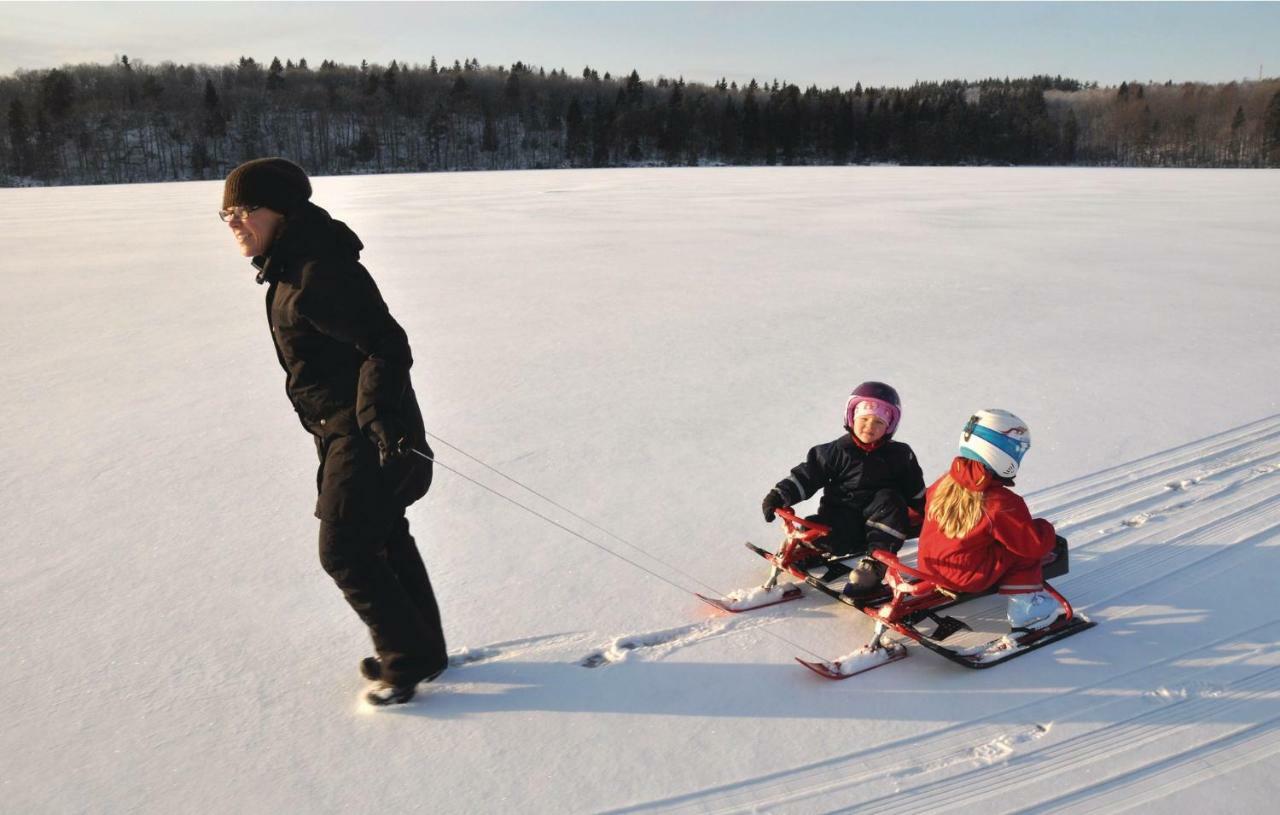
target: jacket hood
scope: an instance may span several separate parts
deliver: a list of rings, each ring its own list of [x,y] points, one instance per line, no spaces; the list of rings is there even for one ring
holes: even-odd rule
[[[280,231],[266,255],[253,258],[253,265],[260,270],[256,280],[261,283],[274,279],[289,261],[314,257],[357,260],[364,246],[358,236],[343,222],[331,217],[327,211],[307,201],[287,216]]]
[[[976,492],[985,492],[999,482],[989,470],[981,462],[958,456],[953,459],[949,471],[949,475],[957,484],[965,489]]]

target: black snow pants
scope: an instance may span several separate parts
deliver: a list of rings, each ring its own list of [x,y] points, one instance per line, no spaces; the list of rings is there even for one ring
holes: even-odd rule
[[[833,531],[814,542],[834,553],[845,555],[863,554],[875,549],[896,553],[910,533],[907,501],[895,490],[883,489],[872,493],[858,493],[855,497],[863,499],[858,505],[820,506],[818,513],[808,519],[831,526]]]
[[[414,684],[446,667],[449,658],[436,599],[425,567],[402,511],[378,521],[320,521],[319,550],[322,566],[342,591],[347,601],[368,627],[386,681],[396,685]]]

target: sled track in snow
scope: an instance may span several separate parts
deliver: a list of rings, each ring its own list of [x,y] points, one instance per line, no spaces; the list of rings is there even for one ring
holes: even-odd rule
[[[1255,467],[1280,467],[1280,415],[1215,436],[1105,471],[1027,495],[1028,504],[1034,514],[1052,519],[1061,532],[1075,541],[1075,536],[1114,514],[1131,514],[1145,504],[1167,502],[1170,494],[1195,489],[1205,481]],[[1201,503],[1212,496],[1197,496]]]
[[[1058,812],[1055,803],[1026,799],[1031,792],[1022,790],[1030,783],[1039,788],[1048,778],[1067,786],[1074,782],[1080,792],[1100,792],[1114,786],[1130,785],[1164,765],[1203,756],[1217,744],[1219,750],[1241,736],[1280,735],[1280,711],[1274,703],[1280,688],[1280,665],[1273,665],[1204,695],[1197,694],[1135,714],[1132,702],[1109,712],[1117,718],[1080,735],[1044,745],[1033,751],[1012,754],[998,767],[973,769],[950,778],[839,809],[848,812],[887,810],[906,813],[963,810],[981,804],[983,811],[1000,812],[1026,811],[1030,806]],[[1225,733],[1205,741],[1196,738],[1192,728],[1207,724]],[[1170,790],[1146,787],[1142,798],[1147,801],[1163,798]],[[1260,721],[1252,719],[1252,711],[1269,711]],[[1138,704],[1151,704],[1142,698]]]
[[[1090,675],[1100,679],[1069,689],[1029,689],[1032,699],[976,720],[950,725],[918,736],[734,783],[613,810],[617,812],[951,812],[1111,812],[1143,807],[1216,774],[1280,754],[1280,642],[1273,633],[1277,619],[1232,630],[1230,617],[1206,624],[1197,608],[1169,609],[1162,600],[1193,588],[1208,575],[1239,568],[1255,568],[1262,546],[1271,552],[1280,536],[1280,415],[1030,495],[1033,512],[1053,519],[1072,538],[1072,572],[1056,583],[1077,607],[1103,624],[1085,637],[1119,637],[1153,629],[1142,627],[1163,621],[1203,626],[1204,639],[1152,663],[1110,675],[1105,660]],[[1074,641],[1044,654],[1067,653],[1086,663],[1089,654],[1122,651],[1113,640],[1088,648]],[[998,612],[996,598],[973,603],[975,615]],[[1002,687],[1015,699],[1026,699],[1016,688]]]
[[[1234,492],[1228,500],[1216,506],[1221,515],[1200,512],[1192,518],[1181,518],[1178,529],[1154,529],[1139,536],[1106,557],[1091,559],[1087,568],[1075,569],[1059,583],[1074,604],[1082,608],[1095,607],[1127,592],[1176,580],[1193,567],[1233,554],[1232,550],[1264,539],[1280,526],[1280,470],[1275,475]]]
[[[755,779],[616,810],[612,813],[861,812],[887,811],[908,813],[965,810],[982,801],[982,811],[1005,812],[1043,806],[1050,812],[1079,794],[1082,803],[1099,796],[1126,794],[1142,803],[1174,791],[1174,787],[1146,788],[1140,795],[1130,788],[1138,780],[1163,773],[1170,765],[1245,741],[1260,747],[1280,748],[1280,642],[1252,643],[1280,620],[1272,620],[1153,664],[1064,693],[1027,702],[981,719]],[[1066,778],[1058,789],[1070,790],[1052,802],[1020,799],[1021,788],[1038,789],[1047,775],[1066,775],[1086,766],[1074,790]],[[1192,726],[1212,722],[1221,733],[1203,742],[1192,739]],[[1174,752],[1151,752],[1153,746],[1170,745]],[[1261,760],[1265,751],[1246,760]]]
[[[1102,785],[1051,801],[1026,811],[1040,813],[1117,813],[1151,805],[1156,800],[1221,775],[1280,754],[1280,728],[1273,718],[1241,731],[1232,733],[1194,750],[1184,752],[1147,767],[1136,770]]]
[[[1180,482],[1182,472],[1192,470],[1208,461],[1229,462],[1254,445],[1280,445],[1280,414],[1169,450],[1027,494],[1026,498],[1035,513],[1061,515],[1072,506],[1102,495],[1110,495],[1137,482],[1170,484]]]

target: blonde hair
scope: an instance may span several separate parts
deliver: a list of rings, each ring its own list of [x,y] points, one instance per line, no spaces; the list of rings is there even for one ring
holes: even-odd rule
[[[982,518],[984,503],[984,492],[965,489],[948,473],[939,482],[932,493],[926,511],[927,518],[936,522],[943,534],[950,539],[961,539],[974,529]]]

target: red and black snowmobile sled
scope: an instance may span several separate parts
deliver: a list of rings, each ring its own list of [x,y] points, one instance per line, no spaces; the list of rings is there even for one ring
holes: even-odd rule
[[[906,643],[893,638],[896,633],[961,666],[977,669],[988,668],[1093,627],[1096,623],[1076,613],[1069,603],[1046,579],[1067,574],[1069,567],[1067,541],[1059,536],[1055,549],[1044,560],[1044,589],[1063,607],[1057,618],[1044,627],[1014,632],[967,646],[952,646],[943,642],[972,628],[962,620],[938,612],[996,592],[994,588],[979,594],[965,593],[947,585],[945,581],[918,568],[903,564],[896,555],[878,550],[872,555],[886,566],[885,593],[873,598],[851,599],[809,571],[848,559],[823,550],[817,541],[830,531],[829,527],[799,517],[783,508],[776,513],[783,520],[787,532],[776,554],[749,543],[747,547],[770,562],[773,568],[767,581],[762,587],[721,599],[698,596],[725,611],[740,612],[799,598],[803,594],[799,583],[778,584],[779,578],[784,571],[832,598],[860,610],[877,622],[869,644],[833,662],[797,661],[814,672],[829,679],[844,679],[907,656]]]

